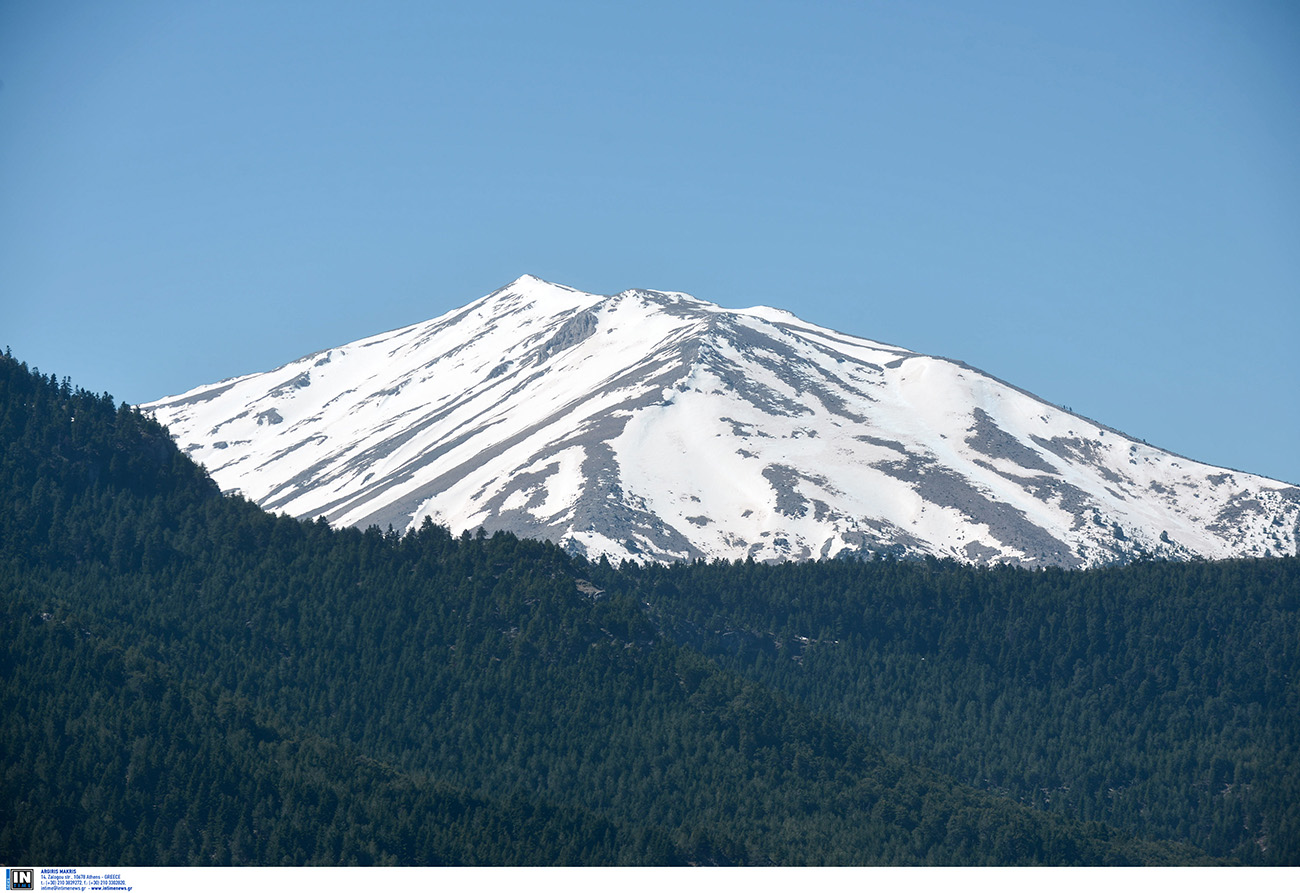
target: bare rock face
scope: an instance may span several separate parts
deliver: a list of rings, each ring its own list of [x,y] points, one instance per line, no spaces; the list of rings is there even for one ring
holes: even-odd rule
[[[481,527],[560,542],[573,551],[618,560],[744,559],[799,560],[878,551],[949,556],[965,562],[1081,567],[1147,556],[1202,558],[1296,554],[1300,528],[1300,488],[1178,457],[1079,417],[966,365],[823,329],[771,308],[729,311],[682,294],[636,290],[603,297],[526,277],[443,317],[306,357],[273,371],[220,382],[144,405],[221,484],[272,510],[343,525],[417,527],[426,516],[457,531]]]

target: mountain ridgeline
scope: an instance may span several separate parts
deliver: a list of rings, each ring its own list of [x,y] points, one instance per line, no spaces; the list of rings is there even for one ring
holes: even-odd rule
[[[1296,864],[1300,859],[1300,561],[1294,558],[1148,563],[1091,571],[980,568],[945,560],[842,560],[770,565],[750,561],[613,566],[506,533],[454,535],[429,521],[400,535],[277,516],[219,489],[147,416],[28,368],[0,356],[0,569],[3,609],[0,849],[10,861],[43,864],[1004,864]]]
[[[593,560],[809,560],[847,554],[934,555],[982,565],[1089,567],[1148,557],[1209,559],[1297,554],[1300,487],[1175,456],[1064,410],[963,364],[831,331],[769,307],[727,310],[684,294],[636,290],[604,297],[525,277],[442,317],[304,357],[275,370],[224,381],[144,405],[225,490],[239,492],[267,509],[344,526],[417,529],[426,516],[458,533],[480,527],[553,542]]]

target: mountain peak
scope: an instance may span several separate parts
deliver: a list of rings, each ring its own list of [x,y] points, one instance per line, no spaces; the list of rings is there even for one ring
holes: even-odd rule
[[[309,357],[278,369],[146,404],[225,489],[238,489],[267,508],[347,525],[407,528],[429,516],[457,532],[482,526],[560,542],[573,551],[619,559],[804,559],[883,551],[940,555],[977,563],[1086,566],[1151,554],[1174,558],[1294,554],[1300,535],[1300,488],[1183,459],[1091,423],[968,366],[824,329],[770,307],[728,311],[683,293],[634,289],[601,297],[526,275],[480,300],[430,321]]]
[[[575,290],[565,286],[545,280],[532,274],[525,273],[501,288],[497,292],[510,292],[517,293],[545,289],[561,289],[569,291]]]
[[[496,298],[506,298],[551,299],[556,297],[585,294],[574,288],[545,280],[531,274],[524,274],[481,299],[486,302]]]

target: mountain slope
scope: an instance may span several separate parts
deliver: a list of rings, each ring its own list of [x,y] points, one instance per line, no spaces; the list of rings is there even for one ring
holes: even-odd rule
[[[673,864],[1195,864],[1211,859],[1179,841],[1152,841],[1094,823],[1046,815],[882,752],[860,731],[741,677],[662,635],[629,593],[596,588],[587,577],[617,573],[540,543],[505,535],[457,538],[430,524],[402,537],[271,516],[241,499],[223,498],[152,422],[110,400],[38,376],[0,355],[0,598],[0,720],[22,732],[0,742],[0,847],[17,861],[50,864]]]
[[[706,558],[803,559],[881,550],[949,556],[976,563],[1078,566],[1102,564],[1141,554],[1215,558],[1297,553],[1300,487],[1209,466],[1159,450],[1063,410],[966,365],[826,330],[769,307],[730,311],[683,294],[635,290],[611,296],[593,295],[527,277],[442,317],[306,357],[270,372],[231,379],[144,405],[226,490],[237,490],[268,509],[343,525],[416,527],[426,515],[456,530],[482,527],[553,540],[586,555],[663,560]]]

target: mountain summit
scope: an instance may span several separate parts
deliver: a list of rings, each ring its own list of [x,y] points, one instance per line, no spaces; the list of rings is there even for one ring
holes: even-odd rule
[[[832,331],[770,307],[728,310],[681,293],[634,290],[600,297],[526,275],[496,292],[438,318],[308,356],[272,371],[234,378],[144,405],[223,488],[241,492],[267,509],[342,525],[416,527],[428,516],[455,531],[485,527],[558,542],[573,551],[618,561],[710,558],[784,560],[884,551],[947,556],[970,562],[1081,567],[1150,555],[1183,559],[1296,554],[1300,531],[1300,488],[1261,477],[1208,466],[1147,445],[1062,409],[964,364]]]

